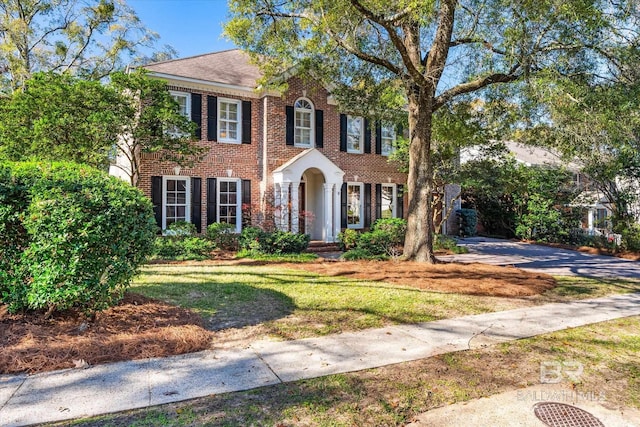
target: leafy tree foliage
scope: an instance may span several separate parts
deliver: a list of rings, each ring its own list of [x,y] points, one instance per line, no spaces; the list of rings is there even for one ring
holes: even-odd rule
[[[580,166],[582,171],[599,191],[606,196],[613,213],[614,230],[622,232],[630,227],[639,217],[640,177],[640,79],[633,75],[626,79],[621,75],[614,81],[572,81],[562,80],[552,87],[537,93],[538,99],[548,118],[547,122],[537,125],[521,136],[525,139],[533,140],[553,147],[560,151],[566,159]]]
[[[121,131],[119,119],[122,115],[121,96],[111,88],[103,85],[99,82],[79,79],[65,74],[37,73],[28,82],[23,91],[16,91],[8,98],[0,99],[0,158],[16,161],[32,159],[49,160],[65,160],[83,163],[105,170],[109,163],[108,156]]]
[[[132,9],[122,0],[3,0],[0,5],[0,87],[9,92],[23,86],[33,73],[39,71],[68,72],[93,79],[99,79],[108,75],[115,70],[123,68],[124,64],[135,61],[142,49],[152,47],[158,38],[157,34],[146,29]]]
[[[194,124],[179,112],[177,103],[171,98],[165,83],[147,77],[143,71],[135,71],[131,73],[114,72],[108,85],[63,74],[51,73],[37,73],[27,81],[23,90],[14,92],[11,96],[0,100],[0,159],[19,161],[33,159],[84,163],[105,170],[116,155],[126,160],[117,164],[126,171],[132,184],[136,185],[140,163],[140,155],[151,152],[160,152],[163,159],[174,161],[182,165],[190,163],[191,159],[201,151],[193,141]]]
[[[161,160],[174,162],[180,165],[189,165],[205,150],[194,142],[194,133],[196,125],[178,111],[178,105],[171,96],[164,82],[148,77],[143,69],[139,69],[131,73],[116,72],[111,75],[111,86],[120,96],[121,115],[117,119],[122,136],[115,145],[118,155],[125,159],[124,163],[116,163],[114,167],[119,167],[129,176],[131,184],[135,186],[138,182],[142,155],[146,153],[159,153]]]
[[[118,301],[138,268],[152,252],[156,226],[150,201],[138,190],[116,178],[89,167],[70,163],[0,163],[0,302],[8,304],[10,310],[42,310],[46,317],[56,311],[74,308],[92,312],[106,308]]]
[[[619,44],[637,45],[638,35],[634,13],[639,12],[635,0],[612,2],[605,0],[546,0],[531,2],[496,0],[303,0],[274,2],[270,0],[233,0],[230,4],[232,18],[225,29],[235,42],[259,58],[267,79],[296,65],[298,69],[313,68],[314,75],[323,76],[346,111],[382,117],[406,106],[409,124],[408,209],[408,227],[404,250],[405,259],[433,262],[433,165],[432,150],[434,113],[443,107],[497,84],[528,81],[541,74],[580,75],[618,64],[612,60]]]
[[[463,205],[478,210],[480,223],[486,233],[508,237],[516,236],[525,239],[568,243],[570,239],[570,231],[579,227],[579,210],[570,206],[579,190],[573,186],[572,173],[562,168],[535,166],[527,166],[516,161],[512,156],[502,156],[473,160],[462,165],[459,177],[463,188]]]

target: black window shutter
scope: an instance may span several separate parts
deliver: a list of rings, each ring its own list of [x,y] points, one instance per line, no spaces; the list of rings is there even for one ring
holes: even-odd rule
[[[382,127],[381,122],[376,122],[376,126],[375,130],[376,134],[375,138],[376,140],[375,150],[375,154],[381,154],[382,142]]]
[[[346,152],[347,150],[347,116],[344,114],[340,114],[340,151]]]
[[[367,153],[371,153],[371,135],[370,120],[365,118],[364,123],[364,128],[365,126],[364,133],[365,131],[364,138],[364,152]]]
[[[191,177],[191,223],[194,224],[198,233],[201,233],[202,229],[201,218],[201,209],[202,187],[202,179],[198,177]]]
[[[341,194],[341,227],[343,228],[347,228],[347,183],[343,183],[342,185]]]
[[[403,185],[397,185],[397,200],[396,213],[396,217],[400,218],[404,218],[403,207],[404,209],[404,189]]]
[[[376,184],[375,188],[376,196],[375,205],[376,203],[376,208],[375,219],[378,219],[382,217],[382,212],[381,208],[382,202],[382,185],[380,184]]]
[[[217,140],[217,96],[207,96],[207,141],[213,141]]]
[[[195,136],[199,141],[202,137],[202,94],[191,93],[191,119],[197,126],[195,132]]]
[[[293,146],[294,144],[294,106],[285,106],[286,120],[286,145]]]
[[[402,124],[398,124],[396,128],[396,133],[397,137],[404,137],[403,132],[403,126]]]
[[[251,180],[242,180],[242,208],[241,206],[242,214],[242,227],[246,227],[251,225],[251,220],[250,216],[245,219],[245,212],[250,215],[251,211]]]
[[[153,206],[154,216],[158,227],[162,227],[162,176],[151,176],[151,198]]]
[[[323,148],[323,110],[315,110],[315,144],[316,148]]]
[[[364,227],[366,228],[370,227],[371,223],[371,184],[367,183],[364,186]]]
[[[207,220],[206,222],[207,226],[216,222],[217,222],[217,195],[216,178],[207,178]]]
[[[242,101],[242,144],[251,144],[251,119],[252,121],[251,112],[251,101]]]

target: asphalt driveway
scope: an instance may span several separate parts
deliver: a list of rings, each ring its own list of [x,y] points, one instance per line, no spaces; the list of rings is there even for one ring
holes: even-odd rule
[[[497,265],[510,265],[530,271],[537,271],[555,275],[571,275],[604,278],[633,278],[640,279],[640,262],[607,256],[591,255],[575,251],[505,240],[480,237],[474,237],[459,240],[459,246],[466,246],[470,253],[438,257],[442,260],[470,263],[475,262]]]

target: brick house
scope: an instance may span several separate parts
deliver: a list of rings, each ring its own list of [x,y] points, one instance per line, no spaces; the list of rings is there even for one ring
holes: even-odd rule
[[[229,50],[151,64],[145,67],[152,77],[165,80],[171,93],[181,106],[182,112],[197,124],[198,144],[208,148],[202,160],[188,168],[179,168],[175,163],[161,162],[156,154],[143,154],[138,185],[153,201],[157,223],[164,230],[171,222],[182,220],[191,221],[200,232],[213,222],[228,222],[240,231],[243,225],[273,222],[280,229],[309,233],[312,239],[333,242],[343,228],[367,229],[375,219],[383,217],[404,217],[406,203],[403,190],[407,177],[387,160],[395,142],[396,129],[341,110],[326,88],[316,82],[290,76],[284,93],[259,88],[257,82],[261,76],[259,69],[250,63],[247,55],[239,50]]]

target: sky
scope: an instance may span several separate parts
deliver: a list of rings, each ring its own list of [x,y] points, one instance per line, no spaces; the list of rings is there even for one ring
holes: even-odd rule
[[[234,44],[222,37],[222,25],[227,18],[227,0],[127,0],[127,4],[133,9],[146,27],[160,35],[158,47],[169,45],[176,49],[180,58],[216,51],[234,48]]]

